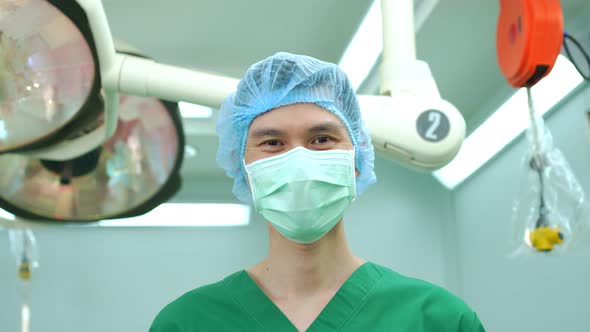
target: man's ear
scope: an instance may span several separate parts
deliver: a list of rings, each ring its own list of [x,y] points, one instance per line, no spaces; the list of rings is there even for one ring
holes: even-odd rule
[[[355,173],[357,177],[358,177],[360,173],[358,169],[356,167],[355,169]]]

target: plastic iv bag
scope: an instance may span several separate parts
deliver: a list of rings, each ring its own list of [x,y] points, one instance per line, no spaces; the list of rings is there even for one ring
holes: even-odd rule
[[[27,280],[30,278],[32,270],[39,266],[38,252],[35,237],[31,229],[9,229],[10,248],[12,253],[15,258],[19,276],[23,280]]]
[[[512,214],[513,232],[512,244],[514,250],[513,255],[563,253],[575,242],[581,240],[582,228],[587,227],[588,218],[585,194],[561,151],[553,146],[553,141],[550,132],[546,129],[542,118],[535,116],[531,99],[530,104],[532,117],[531,126],[527,132],[529,148],[521,163],[521,180],[518,197],[514,202]]]

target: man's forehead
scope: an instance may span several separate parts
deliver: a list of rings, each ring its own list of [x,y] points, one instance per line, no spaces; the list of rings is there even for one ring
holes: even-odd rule
[[[342,130],[347,131],[346,127],[340,118],[334,113],[314,104],[303,103],[284,106],[274,109],[262,114],[254,119],[249,128],[249,135],[260,130],[262,128],[267,128],[287,130],[292,129],[299,129],[317,131],[323,130],[338,131]]]

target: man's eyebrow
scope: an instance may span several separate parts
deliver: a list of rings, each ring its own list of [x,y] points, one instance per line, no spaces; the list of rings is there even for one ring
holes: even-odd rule
[[[345,129],[342,125],[331,122],[326,122],[315,125],[307,130],[310,135],[311,134],[315,134],[325,132],[341,133],[346,130]]]
[[[258,139],[266,137],[282,137],[286,136],[286,132],[282,130],[274,128],[268,127],[266,128],[261,128],[250,131],[249,136],[249,137],[254,139]]]

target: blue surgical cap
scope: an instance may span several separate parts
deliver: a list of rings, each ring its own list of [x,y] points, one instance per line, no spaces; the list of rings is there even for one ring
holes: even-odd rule
[[[362,122],[358,101],[351,85],[344,72],[335,64],[324,62],[308,56],[280,52],[251,66],[237,87],[237,91],[226,98],[221,107],[218,118],[217,131],[219,138],[219,146],[217,154],[217,162],[234,181],[233,192],[241,202],[252,203],[251,193],[247,183],[243,160],[248,129],[256,117],[278,107],[298,103],[313,103],[337,115],[347,128],[355,148],[356,166],[359,172],[356,181],[357,195],[361,194],[368,186],[376,181],[374,170],[374,152],[368,131]]]

